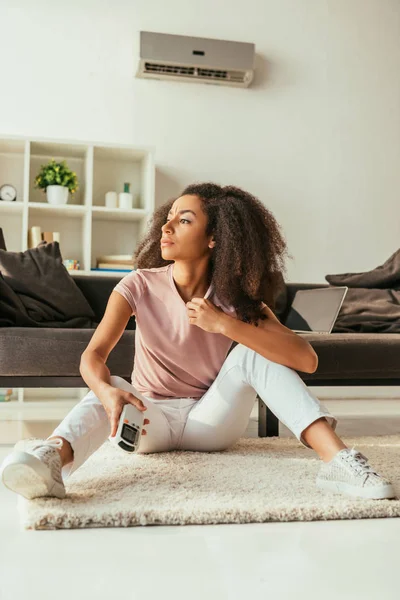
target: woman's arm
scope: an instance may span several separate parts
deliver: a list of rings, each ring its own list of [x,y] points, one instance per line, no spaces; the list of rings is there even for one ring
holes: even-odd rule
[[[82,377],[90,389],[99,397],[107,388],[111,387],[110,378],[110,372],[108,368],[105,364],[111,351],[115,346],[121,337],[132,314],[132,308],[122,295],[115,291],[113,291],[110,296],[103,318],[96,329],[87,347],[84,351],[81,356],[79,369]]]

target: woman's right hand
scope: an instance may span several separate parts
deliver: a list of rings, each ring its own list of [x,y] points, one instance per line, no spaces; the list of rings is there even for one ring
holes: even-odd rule
[[[147,408],[141,400],[129,392],[113,386],[110,386],[99,398],[106,412],[111,425],[111,437],[115,437],[118,427],[119,421],[124,405],[129,403],[134,405],[140,410],[144,412]],[[144,419],[144,425],[150,423],[150,419]],[[147,433],[145,429],[142,429],[142,434],[146,435]]]

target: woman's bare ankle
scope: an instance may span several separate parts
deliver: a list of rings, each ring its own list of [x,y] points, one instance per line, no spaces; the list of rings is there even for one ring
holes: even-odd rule
[[[46,439],[49,439],[47,440],[54,439],[60,439],[64,442],[62,446],[59,450],[57,447],[57,449],[61,457],[62,462],[62,466],[66,465],[73,461],[74,457],[73,450],[71,445],[69,441],[64,438],[60,436],[53,436]]]

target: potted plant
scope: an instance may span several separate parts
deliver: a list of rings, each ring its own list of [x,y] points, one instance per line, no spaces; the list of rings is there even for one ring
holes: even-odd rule
[[[69,169],[65,161],[57,162],[53,159],[46,165],[41,165],[41,169],[35,179],[34,187],[43,189],[46,193],[47,201],[52,204],[66,204],[68,200],[68,192],[75,193],[79,187],[76,173]]]

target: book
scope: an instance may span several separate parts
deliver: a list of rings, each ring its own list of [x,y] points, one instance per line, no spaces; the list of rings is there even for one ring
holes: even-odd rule
[[[97,264],[97,268],[102,268],[109,269],[107,268],[116,269],[123,269],[125,270],[130,268],[130,264],[120,263],[116,263],[102,262]]]
[[[131,260],[119,260],[121,261],[113,260],[103,260],[97,259],[96,261],[96,265],[98,268],[101,264],[112,265],[123,265],[125,269],[126,268],[134,266],[133,265],[133,261]]]
[[[128,254],[123,254],[125,255],[105,255],[97,257],[97,261],[102,262],[124,262],[132,263],[132,256]]]
[[[3,231],[1,227],[0,228],[0,249],[5,250],[6,250],[6,246]]]
[[[91,271],[97,271],[102,272],[106,271],[119,272],[130,272],[134,269],[123,269],[105,268],[91,268]]]
[[[47,242],[50,243],[54,241],[53,238],[53,232],[42,232],[41,237],[42,235],[42,240]]]
[[[37,247],[37,246],[42,240],[41,226],[32,226],[28,231],[28,248],[32,248]]]

